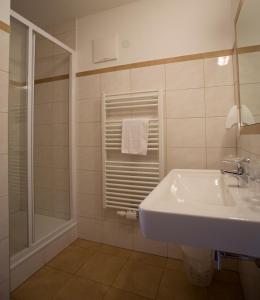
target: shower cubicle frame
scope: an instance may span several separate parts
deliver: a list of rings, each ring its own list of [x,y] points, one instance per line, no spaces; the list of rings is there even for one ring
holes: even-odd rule
[[[75,106],[74,108],[75,100],[75,51],[60,41],[14,11],[11,10],[11,17],[12,17],[23,24],[28,28],[28,67],[27,80],[28,84],[27,89],[28,113],[28,182],[28,247],[11,257],[11,269],[13,269],[38,251],[76,225],[75,191],[75,147],[75,129],[74,124]],[[69,147],[70,181],[70,220],[58,228],[54,232],[50,232],[47,236],[37,241],[33,240],[34,232],[34,202],[33,179],[33,132],[34,110],[34,80],[35,58],[35,35],[36,33],[47,39],[67,51],[70,55],[69,86]]]

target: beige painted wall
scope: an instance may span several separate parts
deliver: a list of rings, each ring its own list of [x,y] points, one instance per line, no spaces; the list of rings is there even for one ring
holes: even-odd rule
[[[5,23],[9,24],[10,20],[10,0],[1,0],[0,13],[0,20]]]
[[[0,173],[0,258],[0,299],[3,300],[9,299],[9,220],[8,197],[8,87],[9,73],[8,75],[9,67],[9,34],[0,29],[0,91],[1,89],[0,98],[0,164],[1,168]],[[9,24],[10,8],[10,1],[6,0],[2,0],[0,6],[0,20],[8,24]]]
[[[104,67],[154,59],[218,50],[229,49],[233,47],[234,39],[234,33],[233,18],[234,14],[235,0],[198,0],[194,1],[186,0],[143,0],[82,18],[78,19],[77,26],[78,56],[78,71],[82,71]],[[96,64],[92,64],[92,41],[93,39],[113,35],[118,36],[119,42],[119,60]],[[124,46],[124,41],[129,41],[129,47]]]
[[[76,20],[72,20],[72,21],[64,23],[57,25],[50,26],[43,29],[45,30],[52,35],[68,46],[75,50],[76,46]]]

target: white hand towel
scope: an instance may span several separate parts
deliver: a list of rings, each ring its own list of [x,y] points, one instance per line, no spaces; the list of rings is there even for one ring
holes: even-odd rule
[[[252,113],[249,108],[245,105],[242,105],[241,114],[241,120],[243,124],[248,125],[255,124],[255,120]]]
[[[226,129],[231,129],[233,126],[238,124],[238,112],[237,105],[234,105],[230,110],[227,117],[226,122]]]
[[[124,119],[122,122],[122,133],[121,152],[125,154],[146,155],[147,155],[148,143],[148,137],[149,121],[146,119]]]
[[[226,128],[229,129],[233,127],[234,125],[238,124],[239,118],[239,113],[237,105],[235,105],[230,109],[226,122]],[[241,120],[242,124],[246,125],[250,125],[255,123],[254,117],[249,109],[246,105],[241,105]]]

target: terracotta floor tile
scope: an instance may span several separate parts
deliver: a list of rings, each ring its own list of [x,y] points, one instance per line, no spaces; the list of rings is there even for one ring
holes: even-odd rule
[[[184,271],[170,269],[166,269],[164,273],[156,299],[161,300],[207,300],[207,292],[206,288],[202,288],[194,286],[189,282],[187,277]]]
[[[75,246],[85,248],[90,248],[98,250],[102,245],[101,243],[93,242],[95,241],[90,241],[82,239],[78,239],[74,241],[71,245],[71,246]]]
[[[84,249],[79,247],[73,246],[69,246],[60,253],[53,259],[48,263],[48,266],[67,272],[71,273],[75,273],[76,272],[94,255],[95,251],[96,250],[90,249]]]
[[[104,300],[146,300],[149,299],[129,292],[128,292],[114,288],[110,288],[107,294],[105,295]]]
[[[84,278],[93,280],[101,283],[104,284],[111,285],[114,280],[119,273],[120,271],[127,261],[127,259],[120,257],[97,252],[92,258],[92,259],[85,264],[77,273],[77,275],[84,277]]]
[[[133,252],[131,256],[130,255],[130,259],[132,259],[140,263],[144,263],[164,268],[166,266],[167,258],[161,256],[150,254],[139,252]]]
[[[52,300],[54,296],[56,296],[59,291],[64,285],[68,280],[72,278],[72,276],[63,272],[58,271],[48,267],[43,267],[28,280],[18,288],[12,293],[13,297],[17,300]]]
[[[132,252],[131,250],[121,248],[108,245],[102,245],[99,251],[106,254],[113,255],[125,258],[129,258],[131,256]]]
[[[149,298],[154,299],[155,296],[160,283],[161,278],[163,273],[163,268],[152,266],[147,264],[143,264],[133,260],[129,260],[128,262],[121,271],[115,281],[113,285],[115,287],[127,291]]]
[[[57,296],[53,299],[56,300],[87,300],[85,299],[94,300],[102,300],[109,287],[100,284],[89,280],[86,280],[75,276],[70,280],[69,280],[59,292]]]
[[[243,300],[244,298],[242,289],[240,284],[233,284],[225,282],[216,281],[214,280],[210,287],[207,288],[208,292],[208,299],[211,300]]]
[[[213,281],[210,287],[206,288],[202,288],[194,286],[190,283],[185,272],[182,261],[129,250],[79,239],[54,258],[49,264],[37,272],[23,284],[12,293],[12,299],[17,300],[81,300],[85,299],[94,300],[143,300],[147,299],[166,300],[243,300],[243,294],[238,273],[230,271],[224,270],[215,273]]]

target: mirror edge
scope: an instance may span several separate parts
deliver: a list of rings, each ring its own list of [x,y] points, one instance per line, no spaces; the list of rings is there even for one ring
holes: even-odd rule
[[[246,125],[242,124],[241,119],[241,104],[240,100],[239,79],[239,72],[238,57],[237,36],[237,24],[243,5],[244,4],[246,0],[239,0],[239,4],[238,5],[234,23],[235,29],[234,53],[235,61],[234,66],[233,64],[234,70],[234,74],[237,78],[237,79],[234,85],[235,92],[236,98],[235,100],[237,104],[239,113],[239,122],[238,126],[240,130],[240,134],[244,135],[255,134],[260,134],[260,123],[250,125]]]

